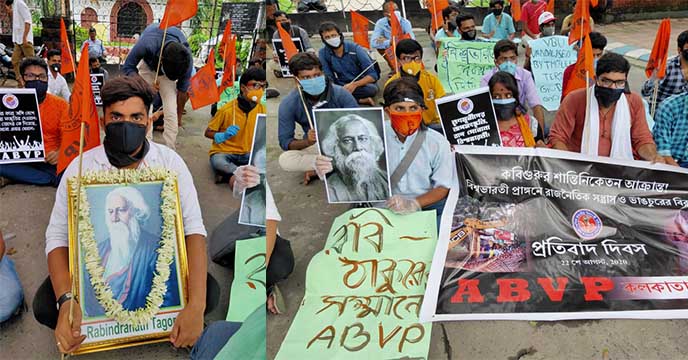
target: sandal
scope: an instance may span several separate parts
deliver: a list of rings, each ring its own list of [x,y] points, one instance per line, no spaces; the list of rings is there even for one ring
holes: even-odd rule
[[[283,311],[286,310],[286,306],[284,301],[284,297],[279,289],[276,285],[273,285],[271,293],[268,296],[268,298],[272,298],[273,302],[273,305],[277,316],[278,315],[283,314]]]

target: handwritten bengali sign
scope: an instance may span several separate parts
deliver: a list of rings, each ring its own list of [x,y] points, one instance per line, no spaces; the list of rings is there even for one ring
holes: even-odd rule
[[[258,237],[250,239],[236,241],[235,250],[234,277],[232,283],[228,311],[226,321],[243,322],[255,309],[256,305],[266,302],[266,237]]]
[[[462,184],[451,191],[447,203],[421,316],[421,320],[548,320],[614,318],[688,318],[688,170],[677,167],[572,154],[547,149],[501,148],[460,145],[457,149],[457,172],[462,175]]]
[[[35,162],[43,162],[45,156],[39,109],[35,89],[0,89],[0,164]]]
[[[427,359],[432,326],[418,322],[418,314],[423,297],[430,262],[436,243],[436,218],[434,212],[419,212],[405,216],[395,215],[386,209],[352,209],[335,219],[324,249],[313,257],[307,270],[305,295],[297,314],[275,359],[395,359],[405,357],[416,359]]]
[[[480,87],[480,81],[484,74],[495,67],[493,50],[495,43],[491,42],[473,41],[464,41],[457,38],[443,38],[440,46],[439,57],[437,63],[437,70],[440,81],[447,93],[457,93],[476,89]]]
[[[537,92],[542,101],[544,107],[549,111],[554,111],[558,110],[561,98],[563,73],[567,66],[576,62],[577,54],[572,45],[568,45],[568,38],[563,36],[551,36],[530,41],[529,45],[532,50],[531,57],[531,66],[535,81]]]

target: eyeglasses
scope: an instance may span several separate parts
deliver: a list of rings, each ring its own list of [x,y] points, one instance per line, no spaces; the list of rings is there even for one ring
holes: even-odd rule
[[[39,80],[44,82],[48,81],[48,79],[47,74],[40,74],[27,73],[23,74],[24,81],[32,81]]]
[[[404,62],[409,62],[414,61],[419,62],[423,59],[422,58],[421,56],[415,56],[401,55],[399,59]]]
[[[267,85],[266,83],[256,82],[250,82],[245,85],[250,89],[253,89],[257,90],[259,89],[263,89],[267,87]]]
[[[601,77],[598,81],[601,86],[609,88],[615,88],[617,89],[624,88],[627,82],[624,78],[624,80],[616,80],[616,81]]]

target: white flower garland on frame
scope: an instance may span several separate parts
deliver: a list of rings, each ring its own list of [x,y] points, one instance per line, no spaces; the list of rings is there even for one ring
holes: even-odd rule
[[[106,315],[121,324],[128,324],[134,326],[141,326],[147,324],[159,311],[167,291],[167,284],[170,274],[170,267],[175,257],[175,244],[176,238],[175,217],[177,209],[176,175],[169,170],[158,168],[146,168],[142,169],[117,169],[109,171],[93,171],[85,172],[82,176],[82,187],[80,191],[80,199],[78,219],[79,237],[83,251],[85,266],[90,276],[90,281],[97,299],[104,310]],[[139,183],[162,180],[161,203],[162,227],[161,237],[151,290],[146,298],[146,307],[131,311],[125,310],[119,302],[115,299],[110,285],[105,282],[104,277],[105,272],[95,238],[95,231],[90,219],[90,208],[85,189],[83,185],[96,183],[102,184]],[[77,188],[76,177],[69,179],[72,193],[76,194]]]

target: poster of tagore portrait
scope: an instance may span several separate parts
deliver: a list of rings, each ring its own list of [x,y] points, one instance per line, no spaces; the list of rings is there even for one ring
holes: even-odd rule
[[[365,109],[314,109],[315,124],[320,153],[325,156],[332,158],[333,171],[329,173],[325,181],[329,203],[383,202],[391,195],[385,138],[384,117],[382,108],[367,108]]]
[[[70,215],[70,267],[73,274],[76,270],[74,289],[82,315],[81,331],[87,337],[78,352],[86,353],[166,340],[171,332],[175,319],[186,303],[187,264],[177,186],[176,176],[165,170],[145,169],[85,173],[82,179],[81,191],[77,192],[76,179],[69,179]]]
[[[258,185],[252,188],[244,190],[240,211],[239,220],[239,224],[262,227],[265,227],[266,207],[266,114],[258,114],[256,120],[249,164],[256,167],[258,170],[260,178]]]

